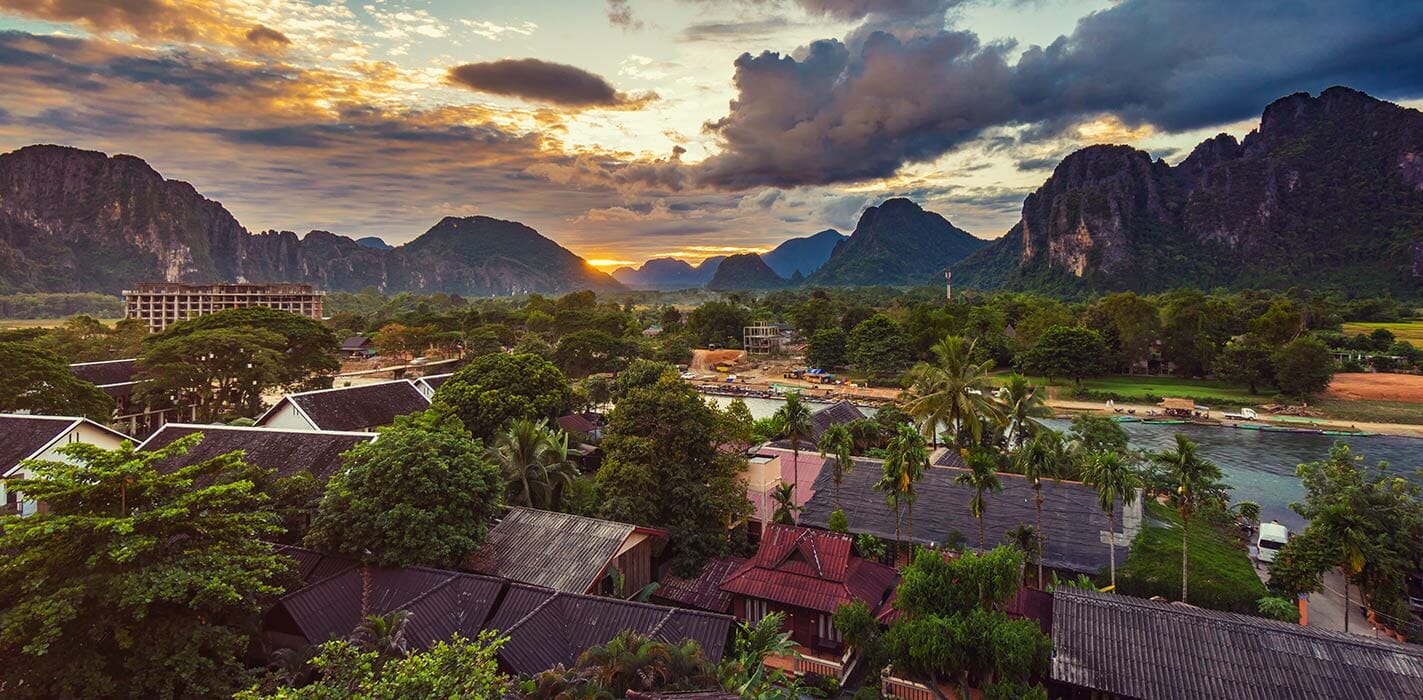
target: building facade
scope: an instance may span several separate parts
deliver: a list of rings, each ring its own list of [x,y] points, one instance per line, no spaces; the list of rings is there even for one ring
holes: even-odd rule
[[[140,283],[134,290],[125,290],[125,317],[143,320],[151,333],[161,332],[170,325],[179,321],[228,309],[258,306],[278,309],[317,319],[321,319],[324,294],[305,284],[256,284],[238,283],[194,284],[164,283]]]

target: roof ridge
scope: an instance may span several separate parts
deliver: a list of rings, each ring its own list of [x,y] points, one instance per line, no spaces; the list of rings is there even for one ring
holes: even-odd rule
[[[395,609],[399,610],[407,610],[416,603],[426,598],[445,587],[460,577],[460,572],[446,572],[450,574],[439,582],[425,591],[415,596],[404,604]]]
[[[312,390],[284,394],[283,398],[289,398],[336,391],[347,391],[401,383],[409,384],[413,387],[414,381],[410,379],[393,379],[363,384]]]
[[[535,606],[526,614],[507,628],[500,631],[507,636],[547,606],[564,593],[555,589],[546,589],[551,591],[552,594]]]
[[[274,428],[259,426],[243,426],[212,424],[202,424],[178,422],[169,422],[160,427],[154,434],[160,433],[167,428],[194,428],[204,430],[271,433],[290,433],[322,436],[345,437],[361,437],[372,440],[376,434],[367,432],[313,429],[301,428]]]
[[[635,529],[639,527],[635,524],[592,517],[528,507],[522,506],[509,506],[510,512],[521,511],[534,512],[547,515],[598,523],[609,523],[626,526],[631,529]]]
[[[108,364],[122,362],[136,362],[137,358],[126,358],[124,359],[120,359],[100,361],[96,361],[73,363],[68,363],[70,367],[88,366],[104,364]]]
[[[649,638],[654,637],[660,632],[664,625],[668,623],[675,614],[677,609],[673,608],[669,608],[653,628],[650,629],[646,634]]]

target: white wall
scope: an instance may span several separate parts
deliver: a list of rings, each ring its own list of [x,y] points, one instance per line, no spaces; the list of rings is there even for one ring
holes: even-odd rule
[[[61,454],[60,449],[66,445],[74,443],[86,443],[108,450],[117,449],[124,439],[87,422],[81,422],[78,426],[66,433],[44,450],[32,458],[37,460],[70,463],[74,463],[73,459]],[[20,515],[31,515],[36,512],[38,505],[34,500],[23,500],[20,504]],[[30,477],[28,470],[21,468],[11,475],[10,479],[21,479]],[[9,500],[5,484],[0,480],[0,505]]]
[[[310,430],[317,430],[318,426],[313,425],[298,412],[290,401],[283,400],[280,405],[261,422],[257,424],[261,427],[275,429]]]

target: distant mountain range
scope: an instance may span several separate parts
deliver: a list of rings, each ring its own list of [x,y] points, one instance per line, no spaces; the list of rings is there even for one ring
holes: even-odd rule
[[[825,264],[831,257],[837,245],[848,237],[832,229],[828,229],[810,236],[790,239],[785,241],[772,250],[759,256],[779,276],[788,280],[798,272],[803,276],[808,276]]]
[[[726,256],[706,258],[697,267],[676,258],[656,258],[648,260],[641,267],[622,267],[611,273],[615,279],[632,289],[663,291],[704,287],[711,283]],[[810,236],[786,240],[774,249],[759,256],[782,281],[778,286],[783,286],[799,273],[802,278],[812,273],[829,259],[836,245],[846,238],[842,233],[828,229]]]
[[[392,249],[322,231],[312,231],[302,238],[291,232],[248,233],[220,203],[205,198],[187,183],[165,179],[140,158],[54,146],[31,146],[0,156],[0,292],[117,292],[140,281],[185,281],[308,282],[328,291],[354,291],[373,286],[386,291],[446,292],[467,295],[498,295],[528,292],[560,293],[589,289],[605,293],[622,290],[623,286],[576,255],[523,224],[486,217],[445,218],[416,239]]]
[[[1259,127],[1239,142],[1225,133],[1203,142],[1175,167],[1128,146],[1091,146],[1068,156],[1039,189],[1025,199],[1020,221],[1004,237],[955,266],[954,284],[987,288],[1031,289],[1064,293],[1117,290],[1157,291],[1180,287],[1286,288],[1292,286],[1417,298],[1423,293],[1423,113],[1335,86],[1315,97],[1300,92],[1266,106]]]

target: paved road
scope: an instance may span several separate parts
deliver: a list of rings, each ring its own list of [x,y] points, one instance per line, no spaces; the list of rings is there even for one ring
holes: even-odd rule
[[[1337,572],[1329,572],[1323,577],[1325,591],[1310,595],[1308,610],[1308,626],[1340,631],[1344,631],[1344,619],[1343,576]],[[1375,630],[1360,610],[1358,588],[1350,586],[1349,633],[1385,639],[1389,639]]]

